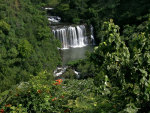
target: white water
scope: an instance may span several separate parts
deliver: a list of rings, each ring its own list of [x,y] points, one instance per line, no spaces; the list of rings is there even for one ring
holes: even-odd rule
[[[48,19],[50,22],[57,23],[61,21],[61,18],[57,16],[48,16]]]
[[[45,7],[45,10],[53,10],[55,8]]]
[[[81,27],[77,26],[77,30],[79,39],[78,38],[79,42],[79,46],[82,47],[86,46],[88,43],[87,37],[86,34],[86,29],[84,25],[80,25],[80,26]]]
[[[75,75],[76,73],[77,78],[80,78],[79,72],[78,72],[74,70]]]
[[[74,48],[80,47],[84,47],[84,46],[88,45],[88,39],[86,35],[86,27],[83,25],[79,25],[77,26],[72,26],[66,27],[55,29],[52,30],[53,33],[55,37],[59,39],[61,42],[63,47],[61,48],[63,49],[67,49],[71,47]]]
[[[94,29],[92,25],[90,26],[91,34],[91,40],[93,45],[95,45],[95,40],[93,31]]]
[[[58,67],[54,72],[54,76],[57,77],[61,75],[65,72],[68,67]]]
[[[54,77],[59,77],[64,74],[66,71],[68,67],[57,67],[57,68],[54,72]],[[76,74],[76,77],[79,78],[80,78],[79,72],[78,72],[75,70],[73,70],[74,74]],[[64,76],[62,76],[62,77],[63,77]]]

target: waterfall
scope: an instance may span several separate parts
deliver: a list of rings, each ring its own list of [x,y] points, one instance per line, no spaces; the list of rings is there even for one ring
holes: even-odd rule
[[[78,40],[76,28],[75,27],[71,27],[71,26],[67,29],[69,30],[65,30],[68,32],[67,40],[68,38],[70,42],[69,46],[70,44],[70,47],[78,47],[79,43],[78,45]]]
[[[78,41],[79,44],[79,47],[82,47],[88,44],[86,33],[86,29],[84,25],[79,25],[81,26],[77,26],[78,39],[79,43]]]
[[[62,44],[62,48],[64,49],[68,49],[70,47],[74,48],[79,47],[83,47],[89,44],[89,40],[86,32],[86,28],[85,25],[76,25],[78,26],[73,26],[58,28],[52,30],[53,33],[56,38],[60,40]],[[92,45],[93,43],[94,37],[93,34],[90,35],[93,36],[92,38],[91,36],[92,41]]]
[[[95,42],[93,30],[94,29],[92,25],[90,26],[91,34],[91,40],[93,45],[95,45]]]

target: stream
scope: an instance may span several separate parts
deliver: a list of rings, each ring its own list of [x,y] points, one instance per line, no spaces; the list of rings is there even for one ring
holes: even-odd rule
[[[68,62],[80,59],[84,59],[86,57],[85,54],[88,50],[89,52],[93,51],[94,46],[92,45],[87,45],[87,46],[79,48],[73,48],[62,50],[62,58],[63,66],[65,66]]]
[[[57,67],[57,68],[54,72],[54,76],[57,77],[58,77],[64,74],[66,71],[68,67],[67,64],[68,63],[71,61],[82,59],[83,59],[87,56],[85,55],[87,51],[92,52],[95,44],[94,34],[93,33],[94,29],[92,25],[86,25],[85,23],[77,25],[71,24],[73,23],[67,24],[61,22],[61,17],[60,17],[57,15],[48,15],[48,21],[49,19],[51,29],[54,36],[56,38],[59,40],[60,40],[62,47],[60,48],[62,59],[62,67]],[[77,77],[78,75],[79,77],[79,72],[78,72],[75,70],[73,70]],[[48,10],[51,11],[55,9],[51,8],[45,8],[45,10]]]

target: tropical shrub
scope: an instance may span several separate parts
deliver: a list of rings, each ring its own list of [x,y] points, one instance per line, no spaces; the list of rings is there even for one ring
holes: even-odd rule
[[[95,77],[95,81],[94,83],[98,86],[102,87],[103,85],[103,89],[104,91],[107,86],[111,93],[112,92],[115,87],[119,90],[124,93],[122,96],[123,102],[121,106],[120,104],[120,108],[124,109],[125,111],[129,111],[129,109],[134,111],[143,112],[148,112],[149,110],[144,107],[148,107],[149,99],[149,92],[146,91],[149,89],[149,45],[149,32],[146,32],[150,29],[145,30],[145,32],[141,33],[134,33],[131,35],[129,40],[126,40],[128,44],[128,46],[127,47],[123,39],[118,32],[119,30],[118,26],[114,25],[113,21],[111,19],[110,22],[104,22],[104,26],[102,26],[101,36],[105,37],[105,38],[104,42],[100,43],[98,47],[95,48],[95,50],[91,56],[91,61],[95,63],[94,64],[96,69],[97,76]],[[121,96],[115,90],[114,94],[109,93],[112,97],[112,100],[115,93],[117,93],[117,98]],[[149,26],[149,24],[146,25]],[[131,106],[132,110],[130,108]]]
[[[75,112],[82,113],[86,111],[88,112],[92,112],[95,108],[97,106],[96,99],[94,92],[96,88],[93,83],[93,79],[81,80],[64,80],[60,79],[56,80],[52,80],[53,75],[49,74],[49,73],[45,71],[40,73],[39,72],[38,76],[32,76],[32,80],[31,78],[29,82],[23,82],[20,84],[11,89],[0,94],[0,104],[1,108],[0,109],[4,110],[6,112],[38,112],[49,112],[53,113],[64,112]]]

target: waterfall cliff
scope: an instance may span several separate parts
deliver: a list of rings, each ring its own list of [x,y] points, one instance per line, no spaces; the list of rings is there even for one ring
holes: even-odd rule
[[[94,39],[92,32],[94,31],[91,31],[91,34],[92,38],[91,36],[89,40],[89,37],[87,35],[86,30],[87,32],[86,27],[85,25],[78,25],[76,26],[68,26],[60,28],[56,28],[52,30],[53,33],[55,37],[59,39],[61,42],[63,47],[61,48],[66,49],[67,49],[71,47],[74,48],[79,47],[83,47],[89,44],[94,44],[93,43],[92,39],[93,41]],[[92,43],[90,42],[92,41]]]

